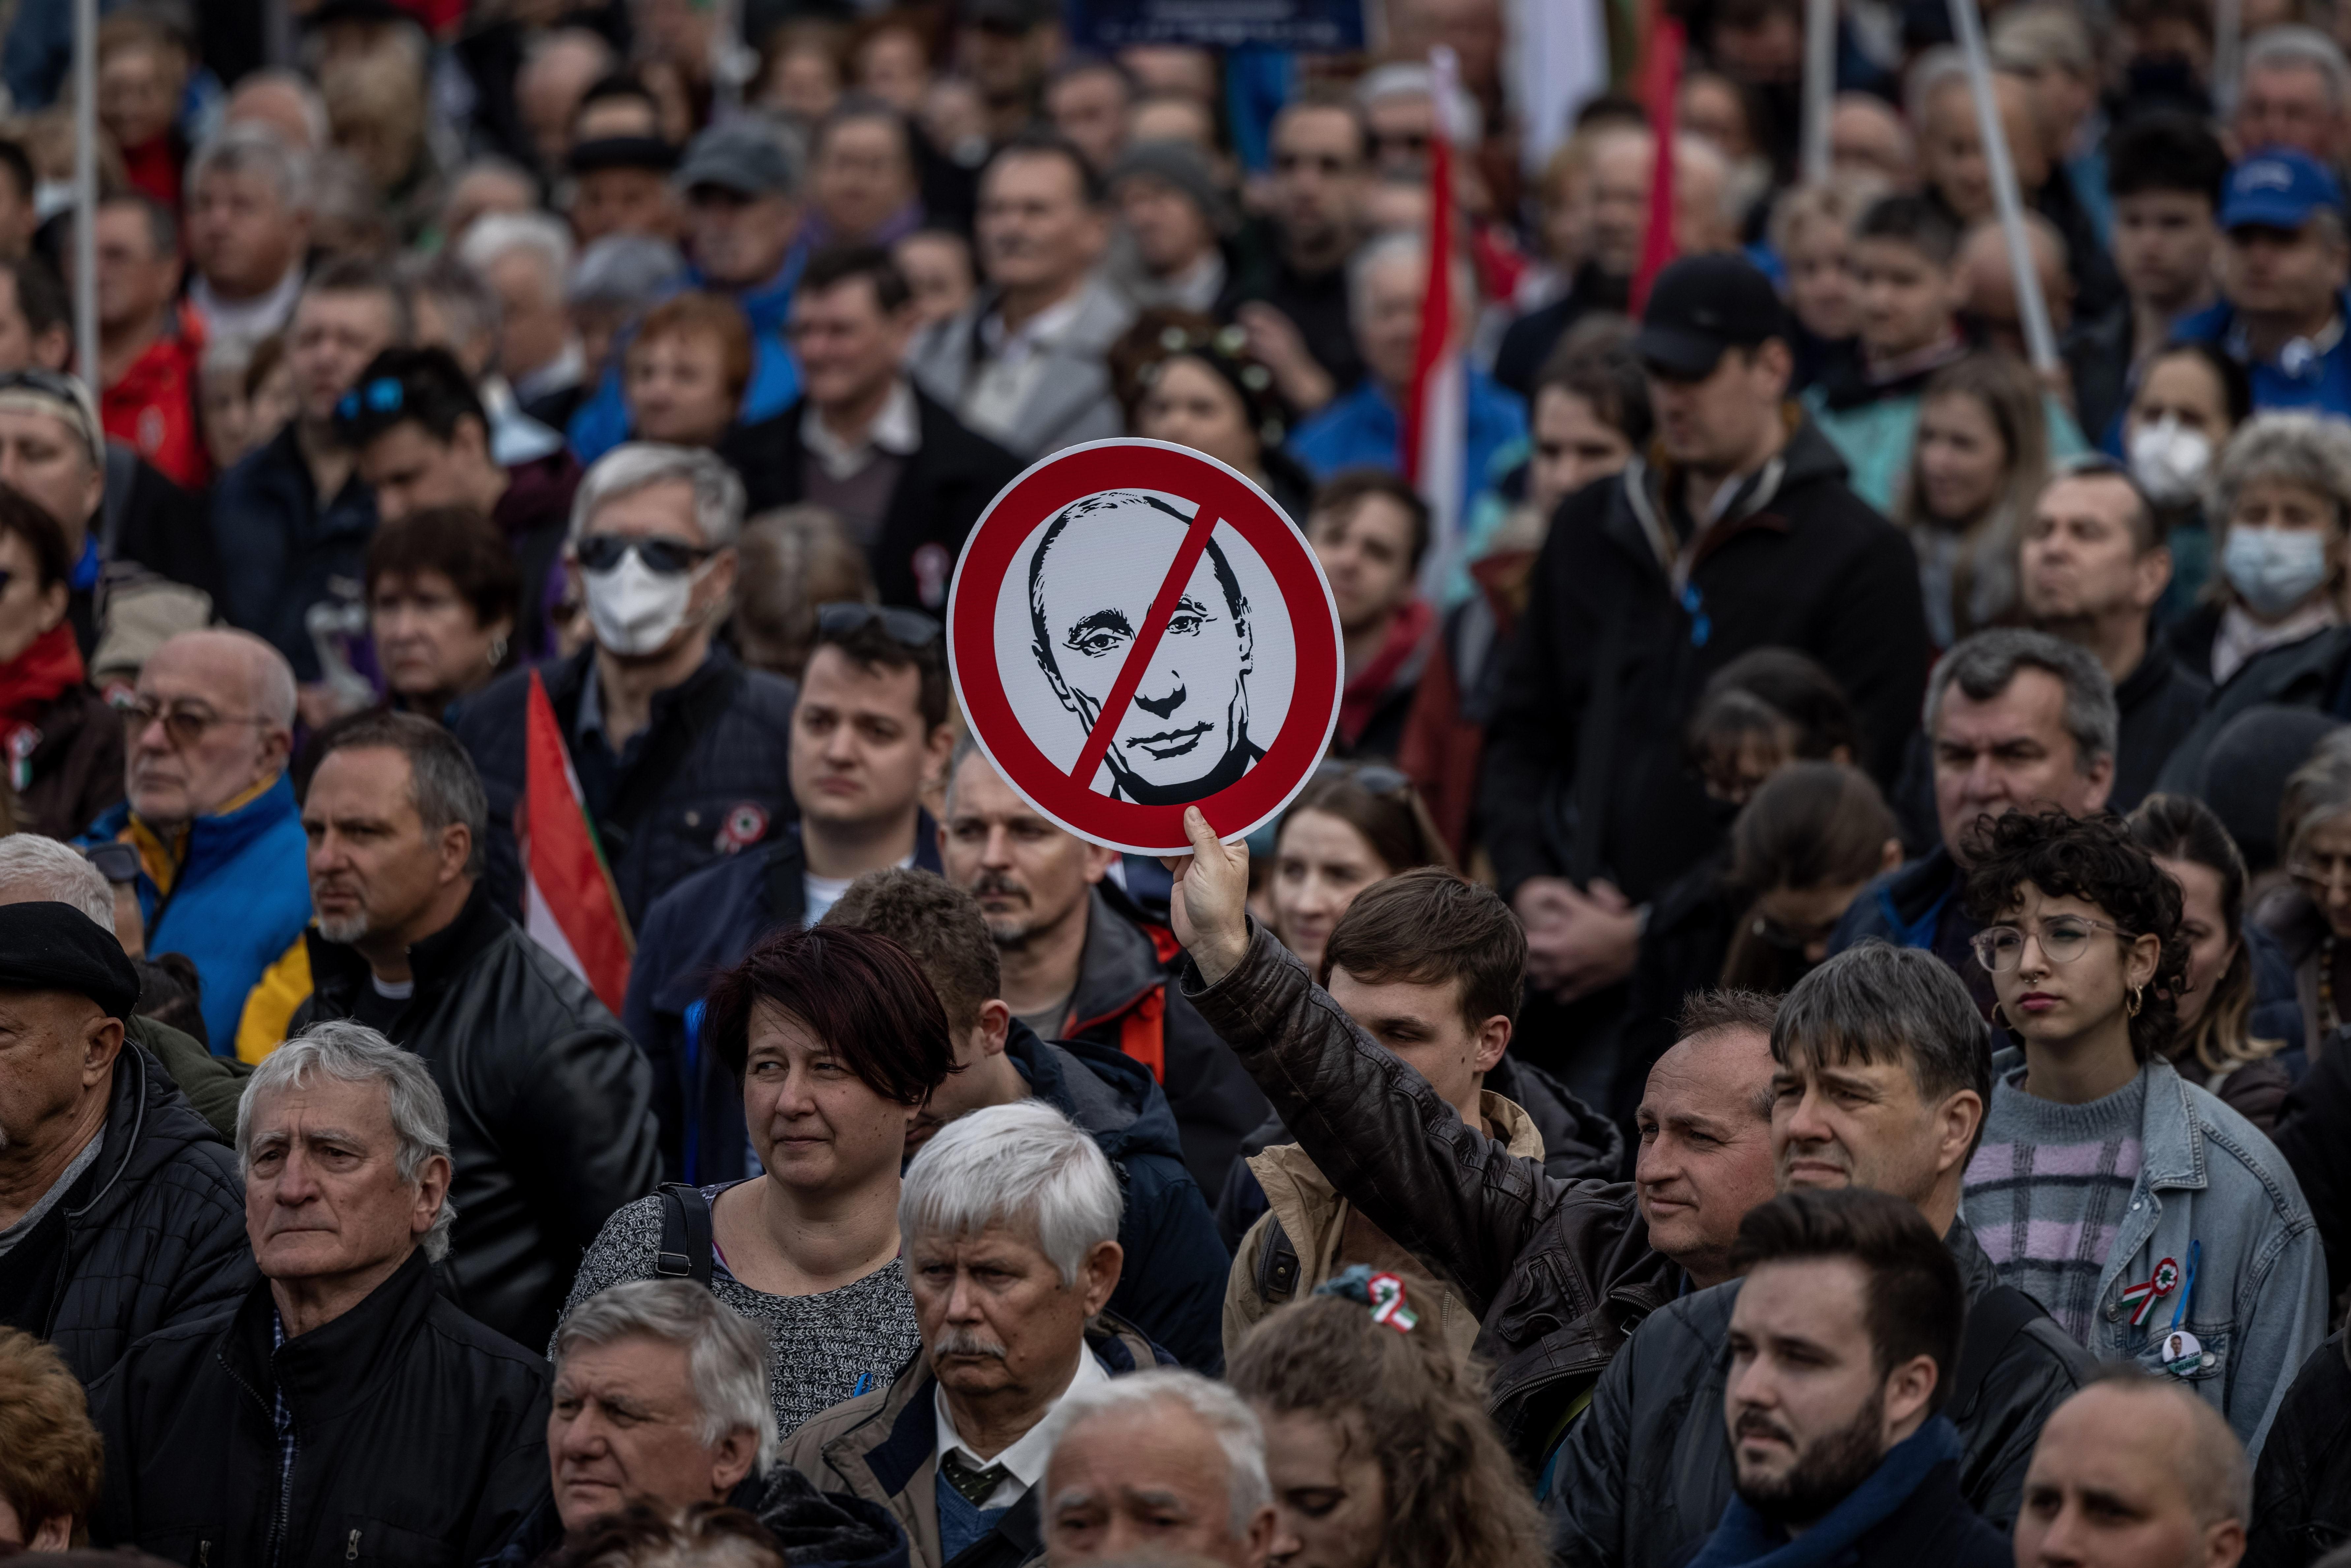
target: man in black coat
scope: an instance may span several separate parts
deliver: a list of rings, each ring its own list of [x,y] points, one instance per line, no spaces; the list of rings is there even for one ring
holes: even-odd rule
[[[483,880],[496,908],[520,915],[525,888],[514,823],[527,784],[526,743],[532,680],[541,681],[628,921],[640,924],[655,897],[697,869],[762,841],[791,821],[796,811],[785,777],[794,686],[778,676],[745,669],[713,640],[733,588],[743,510],[743,487],[728,466],[709,452],[632,442],[606,454],[580,480],[565,559],[580,573],[595,642],[569,659],[508,673],[456,707],[451,726],[479,769],[490,809]]]
[[[235,1300],[254,1276],[242,1233],[243,1194],[233,1155],[154,1059],[123,1034],[141,985],[113,933],[77,905],[41,899],[0,904],[0,1038],[8,1040],[6,1070],[0,1072],[0,1323],[52,1342],[86,1385],[109,1370],[137,1338],[208,1313]]]
[[[907,281],[886,250],[860,246],[823,251],[810,260],[793,294],[790,333],[801,371],[803,396],[774,417],[731,432],[720,449],[743,476],[752,513],[802,501],[822,505],[840,517],[866,553],[882,603],[940,612],[965,538],[995,496],[1025,466],[1014,455],[968,429],[948,409],[914,387],[899,368],[915,327]]]
[[[1925,683],[1928,646],[1914,551],[1899,533],[1851,493],[1836,452],[1783,400],[1792,365],[1784,314],[1769,280],[1740,256],[1705,255],[1674,263],[1658,277],[1635,347],[1647,368],[1657,423],[1657,453],[1563,502],[1535,567],[1530,600],[1490,722],[1479,803],[1500,886],[1528,925],[1531,982],[1570,1001],[1630,974],[1643,905],[1708,848],[1709,802],[1683,754],[1682,731],[1707,678],[1734,657],[1762,645],[1792,646],[1816,658],[1844,688],[1863,727],[1863,763],[1884,781],[1896,773]]]
[[[467,1565],[495,1552],[547,1495],[548,1374],[542,1359],[471,1320],[435,1291],[432,1263],[449,1243],[451,1166],[447,1108],[424,1065],[368,1028],[334,1021],[279,1048],[256,1072],[245,1103],[238,1146],[247,1182],[246,1233],[262,1278],[228,1311],[147,1337],[91,1390],[92,1415],[108,1447],[104,1490],[92,1538],[192,1563]]]
[[[444,1286],[459,1307],[501,1333],[533,1347],[548,1343],[582,1253],[614,1209],[651,1191],[659,1178],[651,1074],[643,1055],[584,982],[495,907],[475,880],[486,810],[481,786],[463,749],[445,730],[414,716],[374,712],[322,731],[304,806],[316,925],[306,935],[314,990],[294,1022],[350,1019],[371,1027],[424,1061],[455,1116],[450,1196],[457,1218]]]
[[[1767,1558],[1778,1563],[1899,1563],[1917,1568],[2011,1568],[2008,1542],[1970,1508],[1959,1485],[1961,1438],[1948,1416],[1966,1305],[1955,1261],[1917,1207],[1883,1192],[1848,1188],[1784,1193],[1747,1214],[1731,1257],[1745,1277],[1729,1324],[1729,1375],[1723,1400],[1695,1414],[1730,1439],[1737,1495],[1693,1560],[1694,1568],[1740,1568]]]

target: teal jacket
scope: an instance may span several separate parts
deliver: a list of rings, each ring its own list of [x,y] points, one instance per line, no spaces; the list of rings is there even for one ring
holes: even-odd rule
[[[201,1004],[212,1051],[231,1056],[246,996],[266,969],[300,938],[312,913],[307,873],[307,843],[289,778],[282,774],[266,791],[230,811],[197,819],[191,828],[183,861],[168,896],[142,871],[137,886],[150,954],[178,951],[193,960],[203,984]],[[120,837],[130,820],[127,800],[103,813],[77,843],[108,842]]]

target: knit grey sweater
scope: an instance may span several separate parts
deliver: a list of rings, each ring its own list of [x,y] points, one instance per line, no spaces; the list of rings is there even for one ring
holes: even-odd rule
[[[861,1392],[888,1385],[920,1345],[914,1310],[901,1258],[837,1290],[807,1296],[779,1296],[754,1290],[733,1278],[722,1259],[714,1260],[713,1293],[723,1302],[766,1331],[770,1348],[770,1390],[779,1437],[784,1438],[812,1416]],[[562,1315],[566,1318],[585,1300],[617,1283],[658,1277],[654,1264],[662,1229],[662,1199],[656,1195],[632,1202],[612,1214],[584,1257]]]

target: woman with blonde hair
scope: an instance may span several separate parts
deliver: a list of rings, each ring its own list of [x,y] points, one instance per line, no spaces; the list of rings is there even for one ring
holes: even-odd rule
[[[1311,1298],[1273,1313],[1251,1330],[1228,1365],[1228,1381],[1252,1406],[1265,1430],[1268,1469],[1282,1534],[1299,1546],[1284,1562],[1310,1568],[1416,1568],[1442,1562],[1451,1568],[1535,1568],[1548,1560],[1547,1534],[1538,1507],[1485,1409],[1482,1369],[1454,1355],[1436,1329],[1415,1312],[1409,1281],[1358,1265],[1326,1283]]]
[[[1938,647],[1949,648],[1971,632],[2013,619],[2017,594],[2017,556],[2021,525],[2049,475],[2050,441],[2042,392],[2027,368],[2003,353],[1971,353],[1935,373],[1922,393],[1909,471],[1896,497],[1894,518],[1908,531],[1917,553],[1930,635]]]

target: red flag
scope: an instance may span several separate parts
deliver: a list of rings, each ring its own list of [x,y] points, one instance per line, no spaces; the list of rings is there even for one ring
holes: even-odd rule
[[[1428,265],[1410,395],[1402,413],[1401,460],[1404,473],[1430,509],[1432,544],[1421,576],[1425,593],[1432,591],[1448,569],[1460,528],[1466,454],[1467,391],[1459,352],[1454,344],[1455,204],[1450,167],[1450,110],[1457,89],[1453,52],[1441,47],[1432,52],[1434,131],[1428,146],[1429,225],[1426,245]]]
[[[634,945],[621,902],[585,810],[584,799],[539,673],[532,671],[528,699],[525,795],[516,825],[525,876],[527,928],[529,936],[585,981],[616,1016],[622,1009]]]
[[[1684,24],[1656,0],[1651,0],[1649,34],[1645,57],[1644,100],[1649,122],[1656,136],[1654,171],[1642,257],[1630,293],[1630,308],[1635,319],[1643,312],[1651,286],[1662,268],[1676,257],[1674,147],[1678,92],[1683,69],[1686,37]]]

